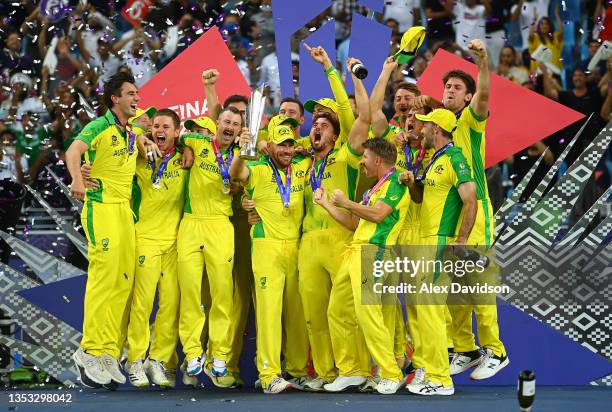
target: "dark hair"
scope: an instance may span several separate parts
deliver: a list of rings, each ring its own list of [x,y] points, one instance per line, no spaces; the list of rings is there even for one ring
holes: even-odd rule
[[[397,157],[397,151],[394,145],[386,140],[377,136],[376,138],[366,140],[363,144],[363,148],[372,151],[376,155],[380,157],[387,163],[392,165],[396,163]]]
[[[218,118],[219,120],[221,116],[224,112],[228,112],[239,115],[241,118],[241,126],[244,126],[245,122],[245,120],[242,114],[239,110],[232,106],[227,106],[223,108],[219,114]]]
[[[229,107],[230,104],[235,103],[243,103],[247,105],[248,105],[248,99],[246,96],[240,95],[231,95],[224,101],[223,106],[224,109],[228,107]]]
[[[313,118],[313,123],[320,118],[323,118],[329,121],[333,128],[335,136],[339,136],[341,131],[341,127],[338,119],[328,112],[322,112]]]
[[[178,115],[175,111],[172,110],[167,108],[165,108],[158,110],[154,115],[152,120],[156,118],[156,117],[165,116],[172,118],[174,125],[175,129],[179,129],[180,127],[180,119]]]
[[[464,82],[467,89],[468,93],[474,94],[476,90],[476,84],[474,79],[471,75],[464,71],[460,70],[454,70],[447,72],[443,78],[443,83],[445,86],[450,78],[457,78]]]
[[[546,42],[546,36],[550,42],[552,42],[554,38],[554,34],[555,30],[553,22],[550,18],[545,16],[545,17],[540,18],[540,19],[537,24],[536,29],[536,33],[540,39],[541,42],[544,46]],[[545,21],[547,21],[550,27],[550,32],[546,33],[544,38],[544,36],[540,33],[540,27],[543,21],[547,20]]]
[[[297,104],[299,106],[301,115],[303,116],[304,114],[304,107],[301,101],[298,99],[291,97],[284,97],[280,102],[279,108],[285,102],[293,103]]]
[[[132,74],[130,74],[123,72],[117,72],[116,74],[112,75],[109,79],[104,85],[103,102],[110,110],[114,105],[112,101],[111,96],[121,96],[121,88],[124,83],[129,83],[134,84],[135,80]]]
[[[398,90],[402,89],[412,93],[416,96],[420,96],[421,94],[420,90],[416,84],[406,82],[402,82],[395,87],[394,92],[394,97]]]

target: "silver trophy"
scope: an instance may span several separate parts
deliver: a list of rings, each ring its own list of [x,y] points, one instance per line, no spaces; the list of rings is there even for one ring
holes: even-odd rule
[[[256,89],[254,89],[251,95],[250,103],[246,115],[246,127],[248,127],[250,134],[250,139],[247,145],[240,150],[240,157],[247,160],[255,160],[259,158],[257,151],[257,138],[260,127],[266,99],[263,92],[265,85],[262,85]]]

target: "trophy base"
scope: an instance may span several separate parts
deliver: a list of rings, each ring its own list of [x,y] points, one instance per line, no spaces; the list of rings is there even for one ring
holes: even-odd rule
[[[241,151],[239,155],[241,159],[246,160],[258,160],[260,156],[256,150],[243,150],[245,151]]]

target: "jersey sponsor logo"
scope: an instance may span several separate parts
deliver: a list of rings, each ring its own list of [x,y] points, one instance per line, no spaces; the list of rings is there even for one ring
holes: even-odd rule
[[[207,148],[203,148],[199,155],[199,156],[203,158],[207,157],[208,153],[209,153],[209,149]]]
[[[390,198],[390,200],[394,201],[400,198],[399,197],[398,195],[392,195]]]
[[[92,132],[88,130],[84,130],[86,131],[82,131],[81,134],[81,135],[85,136],[89,136],[92,135]]]
[[[104,238],[103,237],[102,242],[103,251],[108,251],[109,249],[109,243],[110,243],[108,238]]]
[[[139,266],[143,266],[145,261],[145,257],[146,256],[142,255],[138,257]]]
[[[172,164],[175,166],[179,166],[181,163],[181,159],[178,159],[178,158],[174,160]]]
[[[267,285],[267,277],[261,277],[259,282],[260,284],[260,288],[262,289],[266,289]]]
[[[434,172],[437,174],[442,174],[443,170],[444,172],[444,167],[441,165],[439,165],[435,167]]]
[[[295,172],[295,177],[299,178],[303,178],[305,176],[306,172],[302,170],[299,170]]]
[[[111,146],[113,146],[113,147],[118,145],[119,144],[118,137],[116,135],[112,135],[112,139]]]

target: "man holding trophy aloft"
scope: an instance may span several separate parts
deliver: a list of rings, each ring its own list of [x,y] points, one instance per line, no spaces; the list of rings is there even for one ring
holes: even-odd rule
[[[202,275],[205,265],[209,280],[212,303],[209,315],[210,319],[209,353],[214,357],[211,370],[206,372],[213,380],[221,378],[227,379],[227,358],[230,351],[230,338],[228,334],[232,310],[233,282],[232,274],[234,251],[234,231],[229,219],[232,213],[229,169],[232,162],[238,155],[238,147],[234,144],[244,123],[240,112],[234,108],[226,108],[219,114],[216,136],[205,136],[194,132],[181,136],[182,144],[191,148],[196,156],[187,182],[184,215],[178,232],[178,264],[180,299],[179,335],[187,361],[187,375],[197,375],[202,371],[205,357],[200,338],[205,319],[205,313],[201,303]],[[231,386],[231,382],[224,382],[224,386]]]

